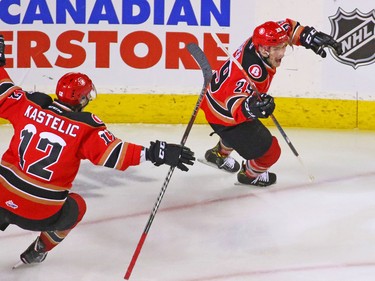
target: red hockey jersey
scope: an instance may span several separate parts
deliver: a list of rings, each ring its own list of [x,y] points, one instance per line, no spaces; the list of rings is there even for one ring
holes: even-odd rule
[[[241,104],[247,97],[253,93],[253,90],[245,78],[243,72],[233,63],[228,59],[220,68],[214,72],[209,88],[203,100],[200,108],[204,111],[206,118],[209,123],[218,124],[226,126],[232,126],[250,120],[244,116],[241,108]],[[269,66],[259,55],[256,51],[251,38],[249,38],[234,52],[234,56],[240,63],[251,79],[254,83],[260,93],[267,93],[272,81],[273,77],[277,70]],[[288,19],[277,23],[287,32],[289,37],[289,44],[294,45],[300,45],[299,36],[303,28],[298,22]]]
[[[8,210],[15,214],[31,219],[42,219],[47,218],[59,211],[66,199],[68,192],[77,173],[82,159],[89,159],[93,164],[123,170],[132,165],[138,165],[143,147],[120,140],[108,131],[104,123],[96,116],[88,112],[73,112],[68,108],[54,101],[48,95],[41,93],[29,93],[14,85],[4,68],[0,67],[0,117],[9,120],[15,130],[8,149],[3,155],[0,166],[0,207]]]

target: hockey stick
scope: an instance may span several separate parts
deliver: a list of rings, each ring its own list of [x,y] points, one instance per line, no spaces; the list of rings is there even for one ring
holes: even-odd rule
[[[241,70],[245,78],[251,86],[251,87],[256,93],[259,98],[260,94],[255,84],[251,79],[238,60],[230,53],[229,52],[227,48],[226,48],[218,37],[216,33],[213,33],[211,34],[214,39],[219,47],[223,50],[233,63],[235,63],[237,67]],[[281,134],[293,153],[298,159],[300,163],[305,170],[311,182],[314,180],[314,176],[310,173],[304,164],[299,154],[292,143],[279,123],[276,118],[272,113],[270,116],[275,125]]]
[[[193,56],[196,61],[200,67],[203,73],[204,81],[202,89],[188,124],[183,135],[181,142],[180,141],[181,146],[184,146],[192,127],[195,120],[202,100],[207,90],[208,84],[210,83],[212,76],[212,70],[210,65],[205,55],[198,45],[191,43],[187,45],[188,52]],[[159,207],[173,173],[175,167],[171,167],[166,177],[163,185],[158,197],[145,228],[141,236],[128,267],[125,275],[124,279],[128,280],[129,279],[133,269],[141,250],[151,226]]]

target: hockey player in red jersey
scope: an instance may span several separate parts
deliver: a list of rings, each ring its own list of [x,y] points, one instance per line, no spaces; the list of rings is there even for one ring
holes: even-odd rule
[[[20,257],[23,264],[39,263],[43,261],[50,250],[59,244],[82,219],[86,210],[85,200],[79,195],[70,191],[82,159],[89,159],[93,164],[123,170],[147,160],[158,166],[164,163],[188,172],[188,165],[193,165],[195,159],[192,152],[189,148],[174,144],[168,144],[162,141],[152,142],[148,148],[116,138],[95,114],[81,111],[96,95],[95,86],[87,75],[80,73],[67,73],[59,79],[56,88],[57,99],[53,100],[50,96],[37,92],[26,92],[14,84],[5,69],[4,40],[0,34],[0,117],[8,120],[13,125],[14,131],[9,147],[3,155],[0,164],[0,229],[4,231],[9,224],[14,224],[26,230],[41,231],[40,235]]]
[[[207,93],[202,103],[201,108],[204,112],[207,120],[220,139],[216,146],[205,153],[205,160],[220,168],[233,173],[238,172],[237,178],[240,183],[258,186],[268,186],[276,182],[276,174],[267,171],[277,161],[281,153],[280,147],[277,140],[263,124],[259,119],[268,117],[273,113],[275,106],[273,97],[267,93],[277,68],[281,63],[288,45],[304,46],[322,57],[326,57],[325,47],[330,47],[338,54],[342,53],[341,45],[328,35],[308,26],[304,27],[297,22],[289,19],[278,22],[269,21],[255,28],[252,37],[248,38],[237,50],[234,55],[256,87],[260,94],[259,97],[245,78],[243,72],[232,62],[228,60],[215,71]],[[242,166],[229,154],[234,150],[245,160]]]

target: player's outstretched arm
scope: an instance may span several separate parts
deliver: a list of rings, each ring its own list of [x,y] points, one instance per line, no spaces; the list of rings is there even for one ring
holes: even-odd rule
[[[325,47],[329,47],[333,49],[336,53],[337,55],[341,55],[342,53],[342,48],[341,43],[335,41],[333,37],[322,32],[317,31],[314,27],[312,27],[306,26],[303,30],[300,35],[300,39],[301,45],[308,49],[311,49],[317,54],[324,58],[326,57],[326,53],[324,49]]]
[[[185,165],[193,165],[195,160],[194,153],[187,147],[175,144],[169,144],[163,141],[156,140],[155,142],[150,142],[150,147],[146,151],[146,159],[152,162],[154,165],[159,166],[163,164],[166,164],[170,166],[175,167],[183,171],[187,171],[190,169]]]

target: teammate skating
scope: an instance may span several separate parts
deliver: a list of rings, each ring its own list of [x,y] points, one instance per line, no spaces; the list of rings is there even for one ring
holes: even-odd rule
[[[208,150],[205,154],[205,160],[224,170],[234,173],[238,172],[237,177],[238,182],[244,184],[264,187],[276,183],[277,178],[275,174],[268,171],[271,166],[276,163],[280,156],[281,150],[277,140],[259,119],[269,117],[275,109],[275,103],[273,97],[267,93],[277,68],[281,63],[288,45],[304,46],[324,58],[326,54],[324,48],[331,47],[339,56],[342,52],[341,45],[328,35],[308,26],[303,26],[291,19],[286,19],[278,22],[269,21],[262,24],[254,29],[252,37],[248,38],[236,51],[234,55],[245,71],[247,76],[245,79],[243,70],[229,59],[214,72],[208,91],[202,103],[201,108],[204,112],[207,120],[216,134],[220,137],[218,144],[213,148]],[[245,160],[241,166],[230,154],[234,150]],[[249,83],[248,78],[250,78],[253,83]]]
[[[56,88],[57,100],[43,93],[24,91],[13,83],[5,69],[4,40],[0,34],[0,117],[6,119],[13,125],[14,133],[9,147],[3,155],[0,164],[0,230],[4,231],[10,223],[16,225],[23,229],[42,232],[20,257],[20,264],[36,264],[45,260],[47,253],[60,243],[82,219],[86,210],[85,200],[79,195],[70,191],[82,159],[89,159],[93,164],[123,170],[147,160],[158,166],[164,164],[188,172],[188,165],[193,165],[195,159],[192,151],[185,146],[158,141],[152,142],[148,148],[116,138],[99,118],[91,113],[82,111],[85,107],[96,95],[95,86],[86,74],[72,72],[66,74],[59,79]]]

